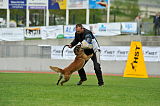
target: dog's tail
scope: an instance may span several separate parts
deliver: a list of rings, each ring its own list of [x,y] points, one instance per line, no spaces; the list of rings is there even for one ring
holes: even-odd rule
[[[58,73],[62,73],[63,70],[61,68],[50,66],[50,70],[51,69],[56,72]]]

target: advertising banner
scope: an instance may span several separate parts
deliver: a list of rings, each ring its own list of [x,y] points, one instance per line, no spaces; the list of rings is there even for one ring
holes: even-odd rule
[[[88,4],[88,0],[68,0],[68,9],[87,9],[89,5]]]
[[[121,33],[121,26],[120,25],[122,24],[118,23],[98,23],[98,30],[96,34],[96,35],[103,36],[109,36],[120,35]]]
[[[75,55],[73,51],[74,48],[70,48],[66,47],[63,52],[63,54],[64,54],[62,58],[65,59],[63,58],[68,59],[69,59],[73,60],[75,57]]]
[[[102,46],[100,47],[101,51],[101,55],[100,59],[103,60],[116,60],[116,55],[117,49],[116,48],[112,46],[107,46],[109,47],[105,46]]]
[[[51,26],[45,27],[41,27],[41,29],[42,35],[41,33],[42,37],[41,35],[42,39],[54,39],[58,37],[56,36],[63,35],[63,25],[58,25],[56,26]]]
[[[0,40],[9,41],[20,41],[24,40],[24,37],[23,28],[0,28]]]
[[[75,30],[75,25],[65,25],[64,28],[64,38],[74,38],[75,36],[76,28]]]
[[[49,0],[48,3],[48,9],[66,9],[66,1],[68,0]]]
[[[137,23],[135,22],[124,22],[122,23],[121,24],[122,27],[121,32],[123,33],[127,33],[125,34],[132,33],[137,33]]]
[[[62,59],[62,52],[63,46],[51,46],[51,59]]]
[[[128,55],[130,48],[129,46],[102,46],[100,47],[101,51],[101,55],[100,59],[102,60],[109,61],[126,61],[128,59]],[[73,48],[71,49],[66,47],[63,52],[63,58],[62,56],[62,52],[63,46],[52,46],[52,51],[51,55],[52,59],[69,59],[73,60],[75,57],[75,56],[73,52]],[[160,61],[160,47],[143,47],[144,60],[150,62],[156,62]]]
[[[0,9],[8,9],[8,0],[0,0]]]
[[[128,53],[130,48],[126,46],[117,46],[116,49],[117,49],[116,52],[116,59],[117,61],[122,60],[120,61],[124,60],[127,60],[128,56]]]
[[[94,36],[96,36],[98,31],[98,25],[96,24],[83,24],[83,27],[91,31],[92,32]]]
[[[73,48],[68,48],[66,47],[63,52],[63,56],[62,57],[62,52],[63,46],[51,46],[51,58],[54,59],[69,59],[73,60],[75,57],[75,56],[73,52]]]
[[[86,25],[84,23],[83,27],[89,30],[93,33],[94,36],[112,36],[119,35],[121,34],[120,23],[100,23],[96,24],[92,24]],[[75,29],[75,25],[65,25],[64,28],[64,37],[67,38],[74,38],[76,30]]]
[[[106,8],[106,6],[108,2],[108,0],[89,0],[89,8],[92,9],[102,9]]]
[[[146,61],[154,61],[152,62],[156,61],[155,62],[159,61],[160,51],[160,47],[143,47],[144,59]]]
[[[76,25],[65,25],[64,28],[64,38],[74,38],[75,36],[76,29],[75,28]],[[90,25],[83,24],[83,27],[91,31],[92,31],[92,32],[95,36],[95,32],[97,32],[96,29],[97,29],[96,25],[97,26],[96,24],[88,24]]]
[[[26,34],[24,34],[26,38],[41,38],[41,28],[37,27],[39,28],[24,28],[24,33]]]
[[[48,1],[49,0],[27,0],[28,9],[47,9]]]
[[[9,9],[26,9],[26,0],[9,0]]]

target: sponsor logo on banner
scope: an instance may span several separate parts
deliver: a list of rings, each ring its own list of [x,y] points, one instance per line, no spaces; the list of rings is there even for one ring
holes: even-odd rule
[[[101,59],[104,60],[115,60],[116,58],[116,49],[111,46],[107,47],[103,46],[99,49],[101,49]]]
[[[120,35],[121,33],[121,26],[120,25],[122,24],[118,23],[98,23],[98,33],[97,31],[96,35],[103,36],[109,36]]]
[[[72,61],[75,57],[75,55],[73,51],[73,47],[72,49],[68,48],[65,48],[64,51],[64,58],[67,59],[72,59]]]
[[[25,31],[25,37],[28,38],[41,38],[41,28],[26,28]]]
[[[103,24],[102,23],[99,27],[99,31],[102,32],[106,32],[106,28],[107,29],[105,25]]]
[[[54,59],[62,59],[62,51],[63,47],[61,46],[51,46],[51,58]]]
[[[75,30],[75,25],[65,25],[64,28],[64,38],[74,38],[75,36],[76,28]]]
[[[52,46],[51,49],[51,58],[54,59],[69,59],[73,60],[75,57],[74,53],[73,52],[73,48],[71,49],[66,47],[63,52],[63,58],[62,56],[62,52],[63,46]]]
[[[75,26],[77,25],[65,25],[64,28],[64,38],[74,38],[75,36],[76,29]],[[95,35],[96,35],[97,31],[97,24],[91,24],[89,25],[83,24],[83,27],[89,30]]]
[[[159,61],[160,51],[159,53],[160,49],[160,48],[154,47],[143,47],[144,59],[146,61],[154,61],[152,62],[156,61],[154,62]]]
[[[135,22],[125,22],[121,23],[122,27],[121,32],[124,33],[137,33],[137,23]]]
[[[116,60],[122,60],[120,61],[125,60],[127,60],[129,49],[129,47],[125,47],[121,46],[123,47],[117,47],[116,50],[117,48],[116,52],[117,50],[116,55]]]

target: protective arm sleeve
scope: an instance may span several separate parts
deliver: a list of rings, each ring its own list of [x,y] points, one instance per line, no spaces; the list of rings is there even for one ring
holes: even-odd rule
[[[82,48],[87,49],[92,49],[93,48],[92,41],[92,36],[89,34],[88,33],[85,37],[85,38],[82,42],[82,46],[81,44]]]

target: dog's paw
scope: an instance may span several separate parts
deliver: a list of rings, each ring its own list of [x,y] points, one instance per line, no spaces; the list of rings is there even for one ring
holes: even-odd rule
[[[59,83],[58,81],[56,85],[59,85]]]
[[[61,83],[61,86],[63,86],[63,83]]]

